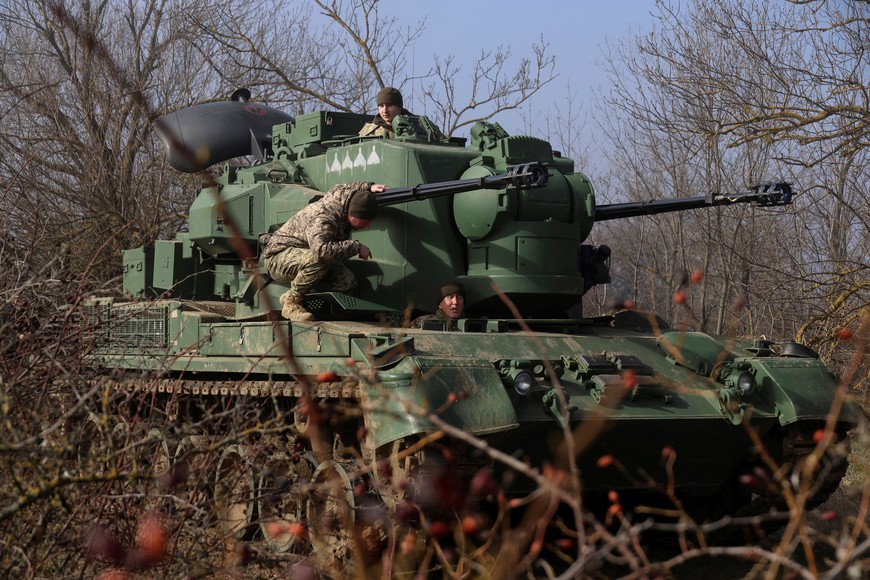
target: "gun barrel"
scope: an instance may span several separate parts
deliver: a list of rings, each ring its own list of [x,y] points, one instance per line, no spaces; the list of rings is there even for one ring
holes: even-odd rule
[[[602,221],[657,214],[701,208],[710,205],[706,196],[696,196],[698,197],[657,200],[651,200],[640,202],[631,202],[601,205],[596,205],[595,212],[595,221]]]
[[[595,210],[595,221],[602,221],[634,217],[644,215],[651,215],[738,203],[749,203],[762,206],[772,206],[787,205],[791,203],[793,195],[791,185],[786,182],[771,182],[755,186],[748,191],[729,194],[712,194],[685,198],[653,200],[612,204],[596,205]]]
[[[391,188],[375,196],[379,206],[387,206],[412,201],[482,189],[502,189],[508,187],[523,189],[539,187],[546,185],[548,178],[546,166],[542,163],[529,163],[512,167],[507,172],[497,175],[427,184]]]

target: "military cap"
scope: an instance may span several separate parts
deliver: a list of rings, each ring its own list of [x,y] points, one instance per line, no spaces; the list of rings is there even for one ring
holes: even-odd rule
[[[378,207],[377,198],[368,190],[362,189],[354,193],[349,202],[348,211],[349,215],[360,219],[373,220],[376,216]]]
[[[460,283],[455,281],[449,281],[444,283],[441,287],[441,300],[452,294],[458,294],[465,298],[465,290],[464,286]]]
[[[398,89],[391,87],[384,87],[377,94],[377,105],[387,104],[403,107],[403,98],[401,93]]]

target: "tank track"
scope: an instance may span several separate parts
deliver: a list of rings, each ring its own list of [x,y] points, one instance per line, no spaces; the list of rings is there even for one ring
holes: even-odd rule
[[[109,379],[104,384],[115,390],[130,393],[152,393],[203,396],[219,396],[236,395],[266,398],[277,397],[300,397],[307,394],[313,398],[322,399],[357,398],[361,397],[361,388],[357,385],[349,385],[343,382],[317,383],[311,385],[308,393],[301,383],[293,381],[270,381],[260,380],[230,381],[174,379],[167,378],[144,381],[140,378],[134,379]]]
[[[848,467],[847,459],[850,447],[849,439],[846,433],[837,433],[837,442],[835,447],[827,451],[821,459],[820,465],[816,473],[817,478],[812,489],[812,494],[806,504],[806,508],[813,508],[822,504],[836,491],[845,475]],[[825,427],[823,423],[816,425],[797,425],[786,427],[782,439],[782,451],[784,460],[789,462],[796,467],[801,465],[815,451],[817,444],[814,438],[815,432]]]
[[[766,446],[773,456],[778,465],[789,465],[788,473],[800,474],[805,461],[812,455],[817,446],[814,436],[818,430],[825,429],[824,421],[785,426],[778,434],[767,441]],[[838,488],[848,469],[849,440],[846,433],[837,431],[836,435],[837,443],[826,451],[812,475],[814,481],[804,505],[805,509],[813,509],[824,503]],[[768,468],[757,462],[742,473],[760,475],[762,480],[750,485],[753,499],[746,502],[745,507],[738,510],[738,515],[764,515],[772,510],[783,511],[791,509],[781,493],[781,486],[790,484],[795,492],[801,488],[794,481],[784,482],[772,482]]]

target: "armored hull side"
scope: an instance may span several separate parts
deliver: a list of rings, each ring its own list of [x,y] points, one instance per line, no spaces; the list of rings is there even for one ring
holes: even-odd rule
[[[620,328],[619,316],[590,320],[462,320],[459,332],[391,327],[376,323],[344,321],[303,323],[234,320],[196,308],[189,303],[169,300],[146,303],[103,304],[101,365],[131,372],[129,381],[117,381],[117,388],[142,388],[140,372],[145,368],[158,378],[148,388],[163,395],[205,401],[228,396],[268,402],[297,420],[301,402],[306,396],[322,402],[340,402],[361,411],[340,428],[346,446],[357,448],[359,457],[376,455],[451,427],[539,470],[548,465],[567,471],[573,455],[585,492],[595,495],[617,489],[628,496],[663,499],[666,489],[687,500],[717,500],[717,516],[741,512],[761,492],[740,485],[741,478],[766,468],[759,458],[763,450],[781,464],[797,463],[815,449],[814,434],[823,428],[836,398],[837,381],[816,358],[777,355],[769,342],[716,339],[705,334]],[[846,468],[840,457],[827,457],[815,504],[835,489]],[[757,383],[751,393],[737,393],[727,369],[749,373]],[[510,492],[519,495],[531,492],[532,480],[515,478]],[[841,437],[854,419],[847,407],[834,430]],[[467,465],[469,473],[492,462],[485,453]],[[519,374],[532,381],[521,389],[515,387]]]

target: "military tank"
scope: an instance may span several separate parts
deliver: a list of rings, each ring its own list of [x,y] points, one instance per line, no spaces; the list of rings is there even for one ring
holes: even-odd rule
[[[274,523],[305,525],[316,549],[347,561],[353,534],[347,529],[373,497],[392,513],[412,499],[428,522],[462,505],[443,498],[431,478],[468,476],[456,486],[470,493],[475,475],[490,473],[506,497],[526,497],[540,484],[540,473],[575,473],[589,502],[617,490],[625,505],[676,506],[698,520],[760,512],[783,500],[773,485],[775,465],[797,467],[813,456],[811,505],[821,502],[836,488],[845,471],[845,454],[819,444],[821,432],[843,440],[858,414],[837,395],[838,382],[811,349],[794,342],[722,337],[672,327],[657,315],[627,309],[594,318],[579,317],[581,297],[592,287],[609,282],[610,249],[584,244],[596,221],[742,203],[773,207],[792,202],[788,183],[765,184],[740,192],[641,203],[599,204],[589,179],[541,138],[510,135],[496,123],[477,122],[468,139],[444,137],[426,117],[398,116],[392,138],[357,136],[369,116],[323,110],[295,117],[250,100],[242,90],[230,101],[199,105],[158,118],[156,125],[174,169],[191,173],[223,165],[216,179],[206,178],[190,209],[188,228],[171,239],[123,252],[123,298],[100,299],[90,304],[91,322],[100,331],[95,357],[115,390],[150,393],[171,418],[211,405],[249,405],[258,420],[274,426],[277,436],[228,445],[210,478],[224,527],[239,537],[261,531],[275,550],[292,550],[299,538]],[[390,188],[378,197],[381,208],[371,228],[352,234],[372,249],[373,260],[348,262],[359,282],[355,295],[326,292],[307,295],[305,304],[316,322],[282,321],[278,298],[288,287],[266,275],[261,254],[271,232],[333,185],[354,181],[382,182]],[[436,322],[409,329],[411,318],[435,310],[438,286],[447,279],[461,282],[466,290],[466,314],[450,332]],[[245,165],[226,163],[242,155],[253,159]],[[227,485],[229,473],[246,475]]]

